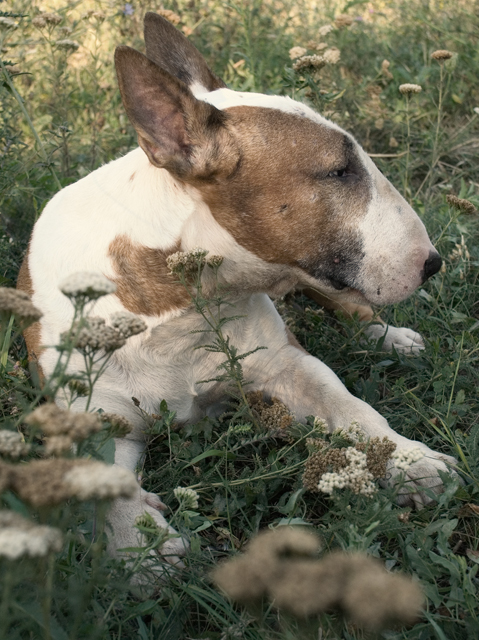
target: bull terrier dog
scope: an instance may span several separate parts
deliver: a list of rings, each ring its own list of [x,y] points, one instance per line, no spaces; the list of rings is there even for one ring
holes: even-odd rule
[[[59,283],[76,271],[98,271],[116,284],[116,292],[97,300],[93,314],[107,320],[112,313],[126,310],[142,317],[149,327],[114,353],[94,390],[92,407],[126,416],[135,427],[127,437],[116,441],[115,463],[134,471],[144,451],[143,419],[131,396],[137,397],[143,410],[155,414],[163,398],[182,424],[223,412],[227,383],[198,381],[215,378],[224,355],[194,348],[204,341],[203,325],[184,289],[167,270],[166,258],[173,253],[198,247],[225,258],[217,274],[235,306],[227,313],[240,317],[223,328],[232,343],[242,353],[261,347],[243,361],[245,378],[253,381],[250,388],[281,399],[301,422],[310,414],[324,419],[331,430],[357,422],[366,437],[389,437],[401,452],[420,447],[425,456],[410,467],[399,501],[419,506],[428,501],[423,488],[441,489],[440,473],[456,460],[397,434],[374,408],[350,394],[336,375],[323,363],[303,350],[286,328],[270,297],[283,295],[295,288],[311,288],[326,300],[349,309],[400,302],[441,268],[441,259],[431,243],[423,223],[351,135],[305,105],[286,97],[232,91],[212,72],[199,52],[176,28],[155,13],[145,15],[146,55],[123,45],[116,49],[115,62],[124,108],[138,135],[139,147],[55,194],[35,225],[17,286],[29,292],[44,317],[26,333],[28,351],[48,377],[58,357],[52,347],[72,323],[73,305],[59,290]],[[135,518],[146,510],[160,526],[167,527],[159,498],[138,487],[136,498],[114,502],[110,514],[113,551],[138,545]],[[175,538],[160,551],[178,556],[184,551],[183,539]],[[416,334],[390,328],[401,345],[416,341]],[[82,371],[83,358],[73,353],[69,372]],[[394,483],[401,472],[391,465],[387,482]],[[79,412],[85,408],[80,397],[71,408]],[[55,401],[65,403],[60,392]]]

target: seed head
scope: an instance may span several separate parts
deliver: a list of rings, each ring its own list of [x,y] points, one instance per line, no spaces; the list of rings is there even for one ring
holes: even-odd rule
[[[223,256],[217,255],[213,255],[208,258],[207,259],[207,264],[210,268],[215,269],[220,267],[224,260]]]
[[[307,53],[307,49],[303,47],[299,46],[295,46],[289,50],[289,55],[291,60],[294,60],[303,56]]]
[[[76,413],[61,409],[56,405],[52,403],[46,403],[35,409],[25,420],[26,424],[38,428],[47,436],[55,437],[58,436],[67,436],[73,441],[78,442],[83,440],[102,429],[102,423],[99,414],[82,412]]]
[[[474,204],[470,201],[466,199],[460,198],[452,194],[446,195],[446,200],[450,206],[467,214],[473,214],[477,213],[477,209]]]
[[[297,60],[292,67],[294,71],[298,72],[304,69],[314,70],[318,70],[325,66],[326,62],[323,56],[315,54],[313,55],[306,55],[299,58]]]
[[[63,345],[67,344],[72,341],[73,347],[86,354],[102,350],[109,352],[115,351],[125,345],[126,340],[114,327],[106,326],[105,319],[98,317],[89,317],[87,320],[83,319],[73,325],[72,331],[62,333],[60,337]]]
[[[103,423],[108,422],[115,437],[124,437],[133,430],[133,425],[124,417],[118,414],[105,412],[99,415]]]
[[[41,15],[42,16],[46,23],[55,26],[62,22],[63,18],[58,14],[51,12],[46,12],[39,15]]]
[[[171,274],[178,274],[183,273],[186,275],[196,273],[204,267],[205,263],[205,258],[208,253],[209,252],[198,247],[186,252],[177,252],[167,257],[166,262]]]
[[[167,9],[162,8],[157,11],[161,16],[162,16],[173,24],[176,25],[180,23],[181,21],[181,17],[176,13],[172,11]]]
[[[448,50],[435,50],[431,55],[432,58],[440,63],[441,63],[452,58],[454,53]]]
[[[98,272],[76,272],[67,277],[60,285],[60,290],[68,297],[74,301],[79,300],[95,300],[103,296],[116,292],[116,285],[111,281]]]
[[[0,321],[4,316],[4,319],[12,313],[20,325],[23,329],[41,318],[43,314],[33,305],[28,294],[21,290],[10,288],[0,287]]]
[[[404,95],[416,94],[421,92],[423,88],[419,85],[410,83],[400,84],[399,89],[400,93]]]

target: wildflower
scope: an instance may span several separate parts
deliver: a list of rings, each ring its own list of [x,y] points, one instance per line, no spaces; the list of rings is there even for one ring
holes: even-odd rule
[[[291,60],[293,60],[303,56],[307,53],[307,49],[303,47],[299,46],[295,46],[289,50],[289,55]]]
[[[181,510],[194,510],[198,508],[199,494],[195,491],[188,488],[176,487],[173,492],[176,498],[180,504]]]
[[[73,439],[68,435],[58,435],[54,436],[48,437],[44,439],[44,451],[47,456],[59,456],[71,450],[73,442]]]
[[[209,252],[198,247],[186,252],[177,252],[167,257],[166,260],[170,273],[175,274],[183,273],[186,275],[198,272],[205,264],[205,258],[208,253]]]
[[[359,425],[356,421],[353,421],[348,428],[338,428],[333,431],[333,435],[339,436],[349,442],[354,443],[360,442],[364,440],[364,433]]]
[[[106,19],[106,14],[101,11],[89,10],[82,15],[82,19],[86,19],[93,18],[97,20],[98,22],[102,22]]]
[[[313,55],[303,56],[297,59],[297,60],[293,65],[293,70],[297,72],[301,71],[303,69],[314,69],[318,70],[325,66],[326,62],[322,56],[315,54]]]
[[[452,58],[454,54],[451,51],[443,49],[444,50],[438,50],[434,51],[431,55],[432,58],[440,63],[441,63]]]
[[[147,329],[146,323],[138,316],[132,313],[124,311],[116,312],[110,317],[111,325],[113,328],[117,330],[121,337],[125,339],[143,332]]]
[[[394,462],[395,467],[402,470],[407,470],[410,466],[424,457],[423,451],[418,447],[409,449],[404,449],[394,452],[391,456]]]
[[[80,44],[76,41],[69,39],[61,39],[63,40],[59,40],[55,43],[58,48],[67,51],[76,51],[80,46]]]
[[[86,463],[86,460],[76,460],[61,458],[51,458],[53,459],[33,460],[26,464],[9,466],[9,486],[23,501],[35,508],[51,507],[65,502],[72,497],[71,492],[64,482],[64,476],[73,466]]]
[[[474,107],[473,110],[475,114],[479,115],[479,107]]]
[[[460,198],[452,194],[446,195],[446,200],[449,205],[454,208],[468,214],[473,214],[478,212],[474,204],[470,201],[466,199]]]
[[[173,24],[176,25],[180,23],[181,21],[181,17],[173,11],[166,9],[162,8],[158,10],[158,13]]]
[[[220,267],[224,260],[223,256],[217,255],[213,255],[208,258],[206,262],[209,267],[213,269],[216,269]]]
[[[410,83],[400,84],[399,89],[400,93],[404,95],[416,94],[421,92],[423,88],[419,85]]]
[[[350,16],[346,14],[339,14],[339,15],[335,17],[334,23],[335,25],[338,29],[351,26],[351,25],[354,21],[354,19]]]
[[[112,327],[107,326],[104,319],[97,317],[89,317],[88,320],[84,320],[74,323],[71,331],[62,333],[60,337],[62,344],[67,344],[72,341],[74,347],[85,354],[89,354],[99,350],[103,350],[107,352],[111,352],[123,347],[126,341],[119,331]]]
[[[62,22],[63,18],[58,14],[51,12],[46,12],[41,14],[40,14],[44,19],[46,23],[55,26]]]
[[[134,9],[131,3],[127,3],[124,5],[123,14],[126,16],[130,16],[134,14]]]
[[[58,33],[62,36],[67,36],[71,34],[73,30],[71,27],[68,26],[58,27]]]
[[[76,466],[67,472],[64,476],[64,481],[71,496],[76,498],[81,501],[114,499],[119,497],[126,498],[132,497],[138,490],[138,484],[133,473],[125,468],[115,465],[110,465],[97,461],[88,461],[88,464]]]
[[[105,412],[100,414],[100,418],[103,423],[108,422],[115,437],[123,437],[129,433],[133,430],[133,425],[124,417],[118,414]]]
[[[4,29],[6,30],[11,29],[15,29],[19,26],[18,25],[13,19],[7,16],[0,16],[0,29]]]
[[[338,63],[340,59],[340,51],[337,47],[332,47],[328,49],[327,48],[325,52],[324,50],[323,57],[324,59],[327,64],[333,64],[333,65]]]
[[[396,148],[400,145],[399,144],[397,140],[397,139],[392,136],[391,136],[389,140],[389,146],[392,148]]]
[[[89,388],[87,384],[85,384],[82,380],[76,379],[72,379],[68,381],[68,386],[72,393],[79,397],[83,397],[87,396],[89,392]]]
[[[381,72],[385,77],[389,79],[393,79],[393,74],[389,71],[390,63],[386,58],[382,63],[381,66]]]
[[[32,25],[40,29],[45,27],[47,23],[43,16],[41,14],[32,19]]]
[[[312,40],[307,43],[307,47],[312,50],[321,51],[327,48],[328,47],[327,43],[321,42],[317,43],[316,41]]]
[[[0,556],[13,560],[23,556],[38,557],[42,557],[53,551],[57,552],[61,551],[62,545],[62,532],[58,529],[46,526],[38,526],[17,514],[6,510],[0,510]]]
[[[258,416],[259,421],[263,427],[272,432],[272,435],[283,437],[287,436],[286,431],[293,423],[293,416],[286,405],[277,398],[271,398],[271,403],[264,402],[262,391],[250,392],[246,395],[252,411]]]
[[[90,300],[95,300],[103,296],[116,292],[116,285],[111,281],[98,272],[77,272],[72,274],[61,283],[59,289],[69,298],[75,300],[79,299]]]
[[[5,321],[12,313],[17,321],[23,329],[41,318],[43,314],[33,305],[27,293],[16,289],[0,287],[0,320]]]
[[[29,453],[31,445],[24,442],[23,438],[19,432],[2,429],[0,431],[0,455],[15,459],[20,457]]]
[[[334,29],[333,25],[329,24],[327,25],[323,25],[323,26],[319,28],[318,32],[321,37],[324,37]]]
[[[82,412],[76,413],[62,409],[52,403],[46,403],[35,409],[24,421],[29,425],[41,429],[44,434],[48,436],[69,436],[73,442],[78,442],[83,440],[102,429],[102,423],[99,414]]]

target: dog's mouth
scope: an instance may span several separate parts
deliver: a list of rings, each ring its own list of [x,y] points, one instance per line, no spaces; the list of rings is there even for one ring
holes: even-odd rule
[[[339,280],[333,278],[329,278],[329,280],[334,288],[337,290],[343,290],[346,288],[350,288],[350,286],[346,283]]]

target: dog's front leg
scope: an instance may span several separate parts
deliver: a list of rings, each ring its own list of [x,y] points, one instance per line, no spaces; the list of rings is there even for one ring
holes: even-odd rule
[[[324,419],[331,431],[337,428],[348,428],[353,421],[358,424],[367,438],[378,436],[382,438],[386,436],[397,445],[397,451],[407,451],[418,447],[425,456],[407,469],[404,486],[400,490],[398,500],[399,504],[414,504],[419,508],[431,500],[420,490],[424,488],[433,488],[436,493],[441,491],[441,482],[438,471],[448,471],[448,466],[457,463],[454,458],[434,451],[421,442],[412,441],[400,435],[390,428],[386,420],[368,404],[350,394],[335,374],[323,363],[294,345],[288,344],[275,357],[278,373],[274,375],[264,384],[263,389],[268,395],[278,397],[288,406],[298,419],[302,421],[310,414]],[[389,464],[388,478],[383,480],[389,484],[397,482],[403,472]]]

